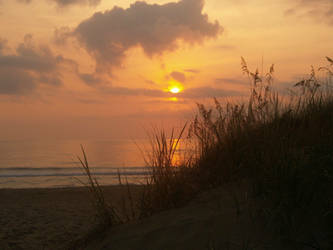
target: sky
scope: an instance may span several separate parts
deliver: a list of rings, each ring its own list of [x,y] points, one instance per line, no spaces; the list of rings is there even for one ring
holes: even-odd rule
[[[241,73],[240,58],[244,57],[251,69],[267,69],[271,64],[275,65],[275,85],[280,89],[288,87],[308,74],[311,65],[317,67],[325,65],[325,56],[332,56],[333,26],[333,0],[268,0],[153,0],[141,1],[119,0],[0,0],[0,140],[63,139],[83,138],[105,139],[140,138],[150,126],[178,127],[194,116],[196,103],[207,103],[214,97],[226,101],[249,93],[249,80]]]

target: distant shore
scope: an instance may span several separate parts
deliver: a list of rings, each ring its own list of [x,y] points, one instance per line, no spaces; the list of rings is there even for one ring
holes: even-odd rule
[[[40,188],[18,189],[0,189],[0,199],[1,203],[0,210],[0,249],[63,249],[71,242],[89,232],[94,225],[94,210],[90,198],[90,193],[86,187],[77,187],[69,188]],[[114,186],[104,186],[106,199],[110,200],[116,206],[120,204],[122,195],[125,191],[123,187],[116,185]],[[131,186],[131,190],[135,193],[139,188],[139,186]]]

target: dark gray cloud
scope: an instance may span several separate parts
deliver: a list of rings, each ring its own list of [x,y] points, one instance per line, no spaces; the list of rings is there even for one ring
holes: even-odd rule
[[[194,69],[186,69],[183,71],[195,74],[200,73],[200,70]]]
[[[150,85],[155,86],[157,86],[157,83],[151,80],[147,79],[145,79],[145,82]]]
[[[31,75],[28,73],[24,71],[19,70],[17,71],[12,70],[8,70],[5,68],[0,67],[0,95],[4,94],[7,95],[19,95],[28,94],[32,92],[36,89],[37,85],[36,79]]]
[[[104,102],[98,99],[81,98],[80,98],[78,98],[77,101],[81,103],[90,105],[91,104],[103,104]]]
[[[128,50],[134,47],[141,47],[146,55],[150,57],[162,54],[167,51],[172,51],[178,48],[180,41],[189,44],[196,44],[201,43],[208,38],[215,38],[223,29],[217,21],[210,22],[207,15],[202,13],[204,4],[204,0],[182,0],[178,2],[160,5],[156,4],[150,4],[140,1],[136,2],[126,9],[115,7],[113,9],[103,12],[97,12],[93,16],[82,22],[74,29],[72,36],[76,37],[91,55],[96,59],[97,67],[97,71],[104,71],[120,65],[125,57]],[[58,40],[64,40],[59,31],[57,35]]]
[[[71,35],[71,31],[69,27],[59,27],[61,28],[56,28],[54,32],[53,42],[58,45],[65,45],[68,37]]]
[[[0,55],[3,51],[7,46],[6,47],[7,41],[4,39],[0,38]]]
[[[286,10],[285,13],[286,17],[287,16],[308,17],[320,22],[324,22],[330,25],[333,25],[333,0],[300,0],[296,1],[293,7]]]
[[[73,5],[80,5],[97,6],[99,3],[100,5],[101,0],[49,0],[47,1],[52,2],[56,4],[57,4],[58,7],[65,7]],[[16,0],[19,2],[27,4],[31,3],[34,0]]]
[[[169,94],[161,90],[156,89],[138,88],[117,87],[116,87],[103,87],[99,89],[106,94],[118,96],[140,96],[159,97],[165,97]]]
[[[170,74],[170,78],[171,77],[175,80],[179,82],[184,83],[186,81],[186,77],[184,73],[176,71],[174,71]]]
[[[215,81],[216,84],[231,84],[244,85],[248,83],[244,80],[242,80],[242,77],[238,77],[240,78],[216,78]]]
[[[244,92],[237,91],[233,90],[228,90],[220,88],[206,87],[200,87],[198,88],[191,88],[186,90],[181,93],[179,93],[179,97],[191,99],[205,98],[222,97],[240,96],[244,95]]]
[[[60,86],[64,83],[63,82],[61,78],[61,75],[56,73],[55,73],[48,75],[42,74],[39,78],[39,82],[52,86]]]
[[[237,47],[233,45],[220,45],[216,47],[218,48],[217,49],[225,50],[232,51],[230,50],[235,50]]]
[[[79,72],[77,73],[80,79],[86,84],[93,87],[97,87],[97,86],[102,84],[105,83],[101,77],[97,75],[93,74],[79,73]]]
[[[27,94],[33,92],[41,84],[52,86],[58,86],[62,85],[62,77],[59,71],[61,66],[72,62],[60,56],[55,56],[47,46],[35,46],[31,35],[26,35],[23,42],[18,45],[15,50],[15,53],[4,53],[0,48],[0,94]]]
[[[101,0],[51,0],[57,3],[60,6],[65,7],[63,6],[76,5],[81,5],[98,6],[96,5],[100,4]]]

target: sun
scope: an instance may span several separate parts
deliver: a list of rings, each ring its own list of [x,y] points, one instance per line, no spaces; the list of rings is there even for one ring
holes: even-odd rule
[[[172,93],[176,94],[180,92],[181,90],[179,87],[175,86],[171,87],[170,87],[169,91]]]
[[[183,88],[183,86],[179,83],[175,81],[170,81],[169,84],[169,88],[168,86],[167,91],[173,94],[177,94],[181,92],[182,92]]]

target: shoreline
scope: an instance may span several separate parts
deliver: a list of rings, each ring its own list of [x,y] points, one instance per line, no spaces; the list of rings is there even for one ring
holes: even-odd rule
[[[34,187],[28,188],[30,187],[20,188],[4,188],[0,187],[0,192],[6,190],[11,190],[16,191],[23,190],[34,190],[38,191],[45,190],[45,191],[50,190],[64,190],[69,189],[67,190],[76,189],[87,189],[87,187],[85,186],[62,186],[58,187]],[[101,187],[106,189],[111,188],[117,187],[121,188],[126,187],[126,184],[110,184],[108,185],[100,185]],[[144,186],[144,184],[129,184],[130,187],[140,187]]]
[[[0,189],[23,189],[46,188],[72,188],[81,187],[82,185],[81,181],[85,182],[87,177],[84,175],[80,176],[60,176],[52,177],[54,176],[31,177],[6,177],[0,178]],[[98,181],[101,186],[108,186],[110,185],[115,186],[119,185],[119,180],[118,176],[114,175],[103,175],[105,176],[97,175],[97,176],[93,173],[96,177]],[[146,182],[147,175],[122,175],[122,183],[126,183],[126,178],[130,185],[140,185]]]

